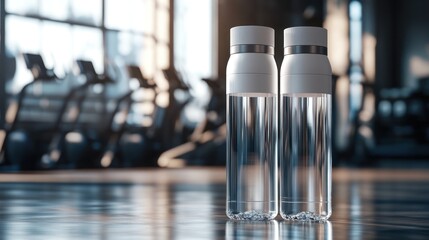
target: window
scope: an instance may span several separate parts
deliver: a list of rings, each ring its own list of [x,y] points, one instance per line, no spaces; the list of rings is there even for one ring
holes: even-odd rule
[[[145,15],[141,11],[146,8],[147,3],[153,3],[153,1],[143,0],[106,0],[106,27],[110,29],[127,30],[139,32],[144,32],[144,23],[146,19]]]
[[[84,23],[92,25],[101,26],[102,18],[102,0],[70,0],[71,14],[70,19],[75,21]]]
[[[6,10],[6,11],[10,13],[23,14],[37,14],[39,9],[38,7],[39,5],[39,0],[22,0],[18,1],[14,0],[6,0],[5,4]]]
[[[8,16],[5,23],[6,33],[6,48],[12,55],[16,57],[16,68],[15,75],[13,80],[6,83],[6,92],[13,93],[19,92],[22,87],[26,84],[32,80],[32,74],[28,71],[22,58],[20,55],[23,52],[40,52],[41,40],[41,22],[38,20],[26,18],[12,16]]]
[[[200,80],[203,78],[210,78],[215,77],[215,56],[217,55],[216,42],[214,42],[216,28],[215,21],[216,1],[212,0],[201,0],[197,1],[191,0],[176,0],[175,3],[174,35],[175,45],[174,62],[177,69],[184,76],[186,81],[196,91],[191,91],[195,100],[185,110],[185,116],[188,123],[195,123],[201,121],[205,114],[204,107],[209,102],[209,90],[205,83]]]
[[[129,64],[141,66],[143,73],[146,77],[155,81],[163,92],[168,88],[161,70],[169,67],[170,61],[170,0],[5,0],[6,20],[6,50],[15,57],[17,64],[14,77],[6,82],[6,92],[9,96],[18,93],[26,83],[32,81],[32,75],[26,68],[22,55],[25,52],[41,54],[48,68],[54,68],[55,73],[61,77],[66,76],[64,90],[75,80],[71,74],[75,59],[91,60],[98,73],[108,72],[115,78],[116,84],[105,92],[109,98],[113,98],[129,90],[130,86],[125,66]],[[56,92],[57,85],[50,89]]]
[[[103,42],[103,38],[101,29],[87,27],[77,26],[72,27],[72,41],[73,39],[72,48],[72,52],[73,56],[72,59],[83,59],[92,61],[94,65],[95,70],[99,73],[104,72],[104,63]]]
[[[170,49],[169,42],[169,1],[151,0],[106,0],[106,16],[105,20],[106,34],[107,59],[118,69],[124,69],[126,65],[137,65],[141,67],[144,76],[149,79],[153,79],[157,84],[161,91],[165,91],[168,86],[162,74],[161,70],[169,67],[169,53]],[[128,80],[125,74],[117,72],[121,79],[121,89],[129,86]]]
[[[38,15],[49,18],[59,20],[66,20],[70,19],[69,12],[70,0],[39,0],[39,11]]]
[[[123,68],[128,64],[140,65],[148,78],[159,78],[158,71],[169,66],[169,1],[160,0],[26,0],[6,0],[6,47],[18,60],[17,70],[14,79],[8,83],[8,93],[17,93],[23,85],[32,80],[31,76],[20,56],[23,52],[40,53],[43,57],[48,67],[54,67],[57,75],[63,76],[70,72],[75,59],[91,60],[97,72],[102,73],[105,69],[104,63],[112,64],[116,67]],[[128,85],[122,75],[122,79],[118,79],[118,84],[124,86]],[[105,9],[103,22],[103,3]]]
[[[11,0],[6,0],[6,11],[10,13],[36,17],[39,16],[54,20],[69,21],[73,21],[92,25],[101,26],[102,6],[102,0],[21,0],[17,1]]]

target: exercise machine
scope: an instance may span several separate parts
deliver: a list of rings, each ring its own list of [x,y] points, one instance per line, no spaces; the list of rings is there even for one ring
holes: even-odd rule
[[[176,91],[182,91],[186,94],[190,89],[183,81],[175,69],[169,68],[162,71],[169,84],[168,95],[168,106],[160,106],[154,102],[155,106],[151,126],[145,129],[135,129],[124,134],[120,144],[122,158],[127,161],[126,166],[157,166],[156,162],[161,153],[172,147],[182,143],[183,136],[178,123],[180,119],[181,112],[189,101],[189,97],[180,101],[175,98]],[[144,78],[139,67],[133,67],[128,69],[130,77],[142,80]],[[154,88],[154,85],[150,85],[146,88]]]
[[[20,125],[21,117],[24,107],[24,103],[28,95],[29,90],[38,83],[51,82],[58,80],[58,77],[54,74],[53,70],[46,67],[41,56],[37,54],[25,53],[21,56],[23,56],[26,66],[31,72],[34,80],[23,86],[17,96],[16,102],[11,104],[8,109],[8,115],[12,117],[9,119],[10,124],[6,126],[5,132],[3,140],[0,144],[0,162],[7,162],[5,163],[15,165],[22,169],[33,169],[37,167],[37,161],[35,161],[35,157],[39,149],[43,148],[43,140],[35,141],[35,134],[40,140],[52,133],[43,128],[33,135],[29,127],[25,128]]]
[[[171,168],[178,167],[182,167],[188,165],[225,165],[226,131],[226,117],[225,108],[226,104],[225,97],[225,88],[220,84],[220,80],[204,79],[203,80],[211,90],[212,94],[206,110],[206,117],[201,123],[197,125],[189,139],[189,141],[163,152],[159,157],[157,162],[158,166]]]
[[[92,136],[96,130],[94,129],[84,129],[84,124],[79,122],[82,114],[85,101],[88,99],[88,92],[94,85],[105,85],[115,83],[112,79],[103,75],[98,75],[95,70],[92,62],[84,60],[77,60],[75,62],[79,69],[80,74],[85,77],[86,81],[85,83],[72,89],[67,96],[61,108],[60,113],[57,118],[54,127],[56,133],[50,142],[48,151],[42,156],[41,161],[45,167],[67,168],[86,167],[93,167],[93,161],[90,154],[99,147],[97,144],[96,137]],[[71,117],[66,118],[66,112],[72,112]],[[91,128],[98,128],[94,124]]]

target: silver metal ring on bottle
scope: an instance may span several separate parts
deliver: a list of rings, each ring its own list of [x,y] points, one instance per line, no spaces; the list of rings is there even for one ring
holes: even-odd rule
[[[257,44],[238,44],[240,45],[235,45],[230,47],[230,54],[243,53],[263,53],[267,54],[274,55],[274,48],[273,46]]]
[[[314,54],[327,55],[327,48],[322,46],[308,45],[297,45],[293,46],[289,46],[284,48],[284,55],[297,54]]]

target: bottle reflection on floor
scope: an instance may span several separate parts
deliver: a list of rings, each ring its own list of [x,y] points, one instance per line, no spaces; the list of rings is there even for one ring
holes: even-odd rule
[[[324,240],[333,240],[332,226],[330,221],[323,222],[305,221],[307,222],[299,221],[283,221],[277,222],[276,220],[268,221],[238,221],[230,220],[226,222],[225,239],[235,240],[236,239],[274,239],[272,240],[283,239],[299,240],[303,239]]]
[[[330,221],[322,222],[312,222],[290,221],[284,221],[279,224],[280,234],[281,239],[307,239],[322,240],[320,239],[328,240],[332,240],[333,238],[332,230],[332,226]]]
[[[230,220],[226,222],[225,233],[225,239],[229,240],[242,239],[266,239],[279,240],[279,228],[277,220],[265,221],[238,221]]]

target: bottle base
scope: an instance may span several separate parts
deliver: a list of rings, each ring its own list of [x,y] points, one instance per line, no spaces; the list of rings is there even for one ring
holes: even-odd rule
[[[297,221],[308,221],[323,222],[327,221],[330,216],[331,215],[320,215],[313,212],[308,211],[304,211],[296,214],[287,214],[281,213],[282,218],[286,220]]]
[[[240,220],[259,221],[263,221],[270,220],[274,219],[277,215],[277,212],[274,211],[266,213],[267,212],[262,212],[254,210],[249,211],[234,213],[230,211],[227,212],[227,215],[230,219],[235,220]]]

